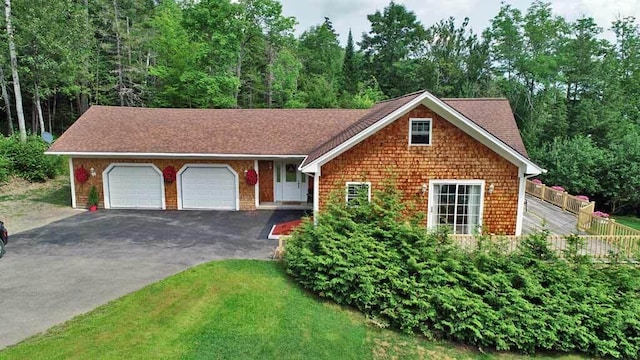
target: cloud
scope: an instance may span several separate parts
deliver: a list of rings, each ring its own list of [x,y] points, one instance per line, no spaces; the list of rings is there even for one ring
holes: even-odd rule
[[[593,17],[599,25],[605,29],[609,29],[613,21],[626,16],[632,16],[636,17],[636,23],[640,18],[640,3],[636,0],[579,0],[580,7],[584,9],[586,14]]]
[[[281,0],[284,13],[289,16],[295,16],[299,22],[297,33],[299,34],[311,26],[322,23],[325,16],[330,18],[343,43],[346,42],[348,30],[352,29],[356,41],[360,38],[361,32],[369,32],[370,26],[366,16],[389,5],[389,0]],[[470,17],[470,25],[476,33],[480,33],[489,26],[491,20],[498,12],[502,2],[495,0],[396,0],[396,2],[405,5],[408,10],[415,12],[419,20],[427,27],[442,19],[453,16],[460,24],[465,17]],[[636,0],[550,0],[554,13],[563,16],[570,22],[584,15],[593,17],[599,25],[606,30],[610,28],[611,22],[622,16],[634,16],[640,21],[640,1]],[[532,1],[528,0],[507,0],[506,2],[525,12],[530,5]]]

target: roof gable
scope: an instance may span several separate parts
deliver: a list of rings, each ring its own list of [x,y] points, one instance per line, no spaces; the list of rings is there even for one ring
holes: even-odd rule
[[[462,98],[450,99],[445,98],[441,100],[450,106],[471,121],[475,123],[524,156],[528,157],[528,155],[515,120],[511,107],[508,100],[504,98],[472,98],[466,99]]]
[[[541,173],[542,169],[529,160],[507,99],[451,99],[443,100],[439,99],[427,91],[407,95],[378,104],[366,115],[312,151],[301,166],[302,171],[311,173],[318,172],[321,165],[329,161],[357,144],[405,114],[418,105],[423,104],[442,117],[513,163],[519,166],[526,166],[526,174]],[[473,116],[474,121],[468,117]]]

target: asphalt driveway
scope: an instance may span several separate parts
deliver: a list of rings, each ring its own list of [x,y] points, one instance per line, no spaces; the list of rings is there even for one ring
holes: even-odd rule
[[[10,236],[7,253],[0,261],[0,348],[10,345],[149,284],[197,264],[213,260],[235,258],[270,259],[277,242],[266,238],[273,224],[300,218],[302,211],[260,211],[238,212],[194,211],[126,211],[110,210],[93,213],[87,212],[35,229]]]

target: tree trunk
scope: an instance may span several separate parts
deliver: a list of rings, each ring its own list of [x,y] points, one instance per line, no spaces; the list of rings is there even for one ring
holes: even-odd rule
[[[124,106],[124,88],[123,69],[122,65],[121,44],[121,39],[119,25],[119,19],[117,0],[113,0],[114,10],[114,29],[116,40],[116,64],[117,68],[116,71],[118,75],[117,92],[118,92],[119,102],[120,106]]]
[[[53,120],[53,121],[50,127],[50,131],[53,135],[53,125],[55,122],[56,113],[57,105],[57,99],[58,95],[56,94],[54,97],[54,99],[52,109],[52,113],[51,117]]]
[[[52,128],[53,128],[54,118],[53,120],[54,113],[53,115],[52,108],[51,99],[47,99],[46,104],[47,111],[48,127],[48,131],[49,133],[53,133]],[[55,100],[55,94],[54,96],[54,102]]]
[[[151,51],[149,50],[148,49],[146,59],[146,63],[144,77],[144,82],[145,86],[148,86],[149,72],[151,56]]]
[[[82,89],[79,95],[78,104],[81,116],[88,109],[89,105],[89,98],[91,90],[88,88],[90,87],[89,80],[83,77],[82,85]],[[88,4],[88,0],[84,0],[85,23],[88,30],[90,27],[89,13]],[[55,118],[55,110],[57,102],[57,94],[54,98],[54,120]],[[90,63],[90,59],[89,62],[86,64],[87,68],[86,70],[91,74]],[[91,32],[84,36],[92,37]]]
[[[36,107],[37,115],[39,123],[40,131],[41,135],[43,135],[45,131],[45,126],[43,114],[41,104],[39,90],[38,85],[38,81],[35,82],[34,91],[34,102]]]
[[[32,134],[37,133],[38,129],[36,113],[36,109],[35,106],[32,106],[31,109],[31,132]]]
[[[20,135],[21,142],[26,142],[26,130],[24,114],[19,77],[16,53],[15,49],[14,38],[11,20],[11,4],[10,0],[5,0],[5,10],[6,24],[10,54],[10,58],[13,81],[14,89],[14,94],[16,101],[16,112],[18,120],[18,124]]]
[[[130,21],[129,17],[126,17],[126,32],[127,36],[126,40],[128,40],[126,43],[127,45],[128,67],[130,70],[132,67],[132,55],[130,42],[131,37],[130,30]]]
[[[236,75],[239,82],[239,84],[234,93],[235,103],[235,107],[238,108],[239,106],[239,97],[240,87],[242,83],[241,77],[242,67],[243,45],[241,44],[238,54],[236,70]]]
[[[78,115],[81,115],[88,110],[89,106],[89,98],[88,94],[84,93],[80,93],[79,95],[78,104],[80,114]]]
[[[11,109],[11,101],[10,96],[7,90],[7,85],[5,79],[4,71],[3,67],[0,67],[0,84],[2,92],[2,96],[5,104],[6,113],[7,117],[7,134],[11,136],[14,132]]]
[[[267,107],[271,109],[273,102],[273,85],[274,79],[273,66],[275,59],[273,45],[269,43],[268,48],[268,63],[267,67],[268,69],[267,73],[266,86],[267,87],[266,92],[266,99]]]

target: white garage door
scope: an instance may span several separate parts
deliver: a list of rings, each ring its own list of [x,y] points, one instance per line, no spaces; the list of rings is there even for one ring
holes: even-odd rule
[[[117,165],[113,165],[108,171],[106,175],[106,181],[105,193],[108,197],[110,208],[130,208],[163,209],[163,184],[162,175],[152,165],[137,165],[133,166]]]
[[[180,183],[181,209],[205,209],[228,210],[237,210],[237,184],[236,175],[226,166],[187,166],[180,172]]]

